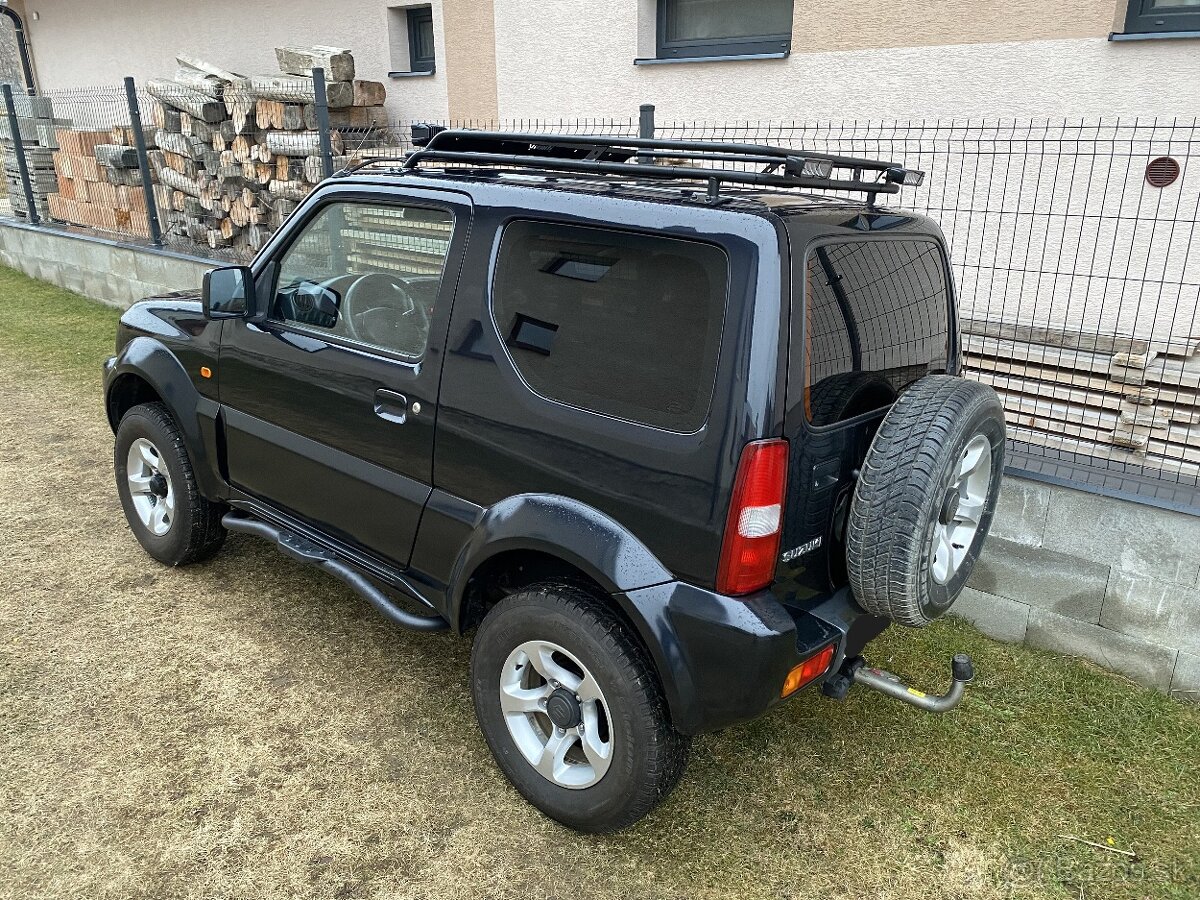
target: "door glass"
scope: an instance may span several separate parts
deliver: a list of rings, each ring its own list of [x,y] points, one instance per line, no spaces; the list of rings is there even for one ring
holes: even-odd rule
[[[282,257],[271,317],[416,359],[425,352],[430,322],[444,269],[453,226],[453,216],[448,210],[411,206],[333,203],[316,215]]]

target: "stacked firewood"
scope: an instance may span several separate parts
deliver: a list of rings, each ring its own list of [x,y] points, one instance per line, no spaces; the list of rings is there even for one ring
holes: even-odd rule
[[[354,79],[354,59],[348,50],[319,46],[307,48],[276,48],[281,74],[242,76],[188,55],[177,56],[179,68],[172,79],[149,79],[144,88],[155,99],[147,116],[155,131],[149,159],[156,181],[156,199],[165,234],[181,235],[214,249],[228,247],[241,252],[256,251],[324,175],[313,69],[323,69],[326,80],[326,98],[331,128],[329,138],[335,170],[347,164],[357,143],[343,139],[343,130],[369,130],[386,124],[383,84]]]

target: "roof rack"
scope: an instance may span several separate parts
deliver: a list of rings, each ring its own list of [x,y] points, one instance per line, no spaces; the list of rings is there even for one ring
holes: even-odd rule
[[[403,158],[369,158],[346,172],[357,171],[382,163],[400,164],[405,170],[436,162],[505,169],[509,168],[652,179],[705,180],[710,200],[716,201],[721,183],[863,192],[871,203],[877,194],[897,193],[902,185],[921,185],[925,173],[891,162],[789,149],[767,145],[706,141],[665,140],[602,135],[574,135],[453,130],[434,131],[435,126],[424,131],[425,146]],[[739,163],[759,170],[719,167],[720,163]]]

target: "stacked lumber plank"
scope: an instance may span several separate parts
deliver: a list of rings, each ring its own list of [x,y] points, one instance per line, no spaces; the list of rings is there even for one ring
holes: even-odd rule
[[[995,387],[1005,407],[1013,439],[1044,447],[1119,461],[1144,468],[1166,470],[1191,476],[1200,475],[1200,338],[1148,339],[967,318],[962,321],[964,358],[968,375]]]
[[[347,163],[339,124],[386,122],[382,104],[386,96],[382,83],[355,80],[353,55],[345,49],[318,46],[309,48],[276,48],[280,74],[243,76],[182,53],[176,58],[179,67],[172,79],[150,79],[145,87],[155,100],[149,112],[156,148],[149,156],[156,181],[156,198],[166,234],[181,236],[214,249],[227,247],[243,253],[256,251],[324,176],[313,70],[320,67],[326,76],[325,96],[331,119],[330,143],[336,169]]]
[[[14,107],[18,132],[21,138],[36,210],[43,219],[49,216],[49,197],[57,188],[53,165],[52,153],[56,149],[55,128],[71,123],[54,117],[51,98],[18,93],[19,89],[14,87]],[[10,122],[0,106],[0,145],[3,151],[4,173],[14,214],[28,218],[27,202],[20,176]]]
[[[57,150],[53,155],[53,165],[57,180],[57,192],[48,198],[50,215],[57,220],[99,229],[145,237],[150,235],[149,221],[133,137],[128,126],[117,126],[108,131],[59,129],[56,133]]]

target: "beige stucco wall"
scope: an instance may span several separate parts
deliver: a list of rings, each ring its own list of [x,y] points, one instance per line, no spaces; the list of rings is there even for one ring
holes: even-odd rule
[[[347,47],[354,52],[358,77],[386,82],[390,112],[398,118],[445,117],[449,115],[441,0],[432,0],[438,62],[434,76],[389,80],[388,3],[377,0],[259,0],[238,3],[208,0],[27,0],[25,19],[42,90],[55,90],[90,85],[119,85],[123,76],[148,77],[173,75],[175,53],[185,51],[243,75],[276,72],[275,46],[322,44]]]
[[[493,119],[498,115],[493,0],[449,0],[442,6],[445,25],[445,62],[448,75],[448,104],[454,119],[479,120]]]
[[[653,0],[574,0],[549,4],[536,0],[495,0],[498,109],[505,118],[552,118],[580,116],[635,116],[639,103],[655,103],[662,118],[711,120],[1152,115],[1196,115],[1200,93],[1200,40],[1110,42],[1105,37],[1113,24],[1114,0],[1068,0],[983,4],[973,0],[897,3],[891,12],[868,0],[849,0],[823,21],[803,19],[807,4],[798,3],[792,55],[784,60],[634,66],[635,57],[653,55]]]

